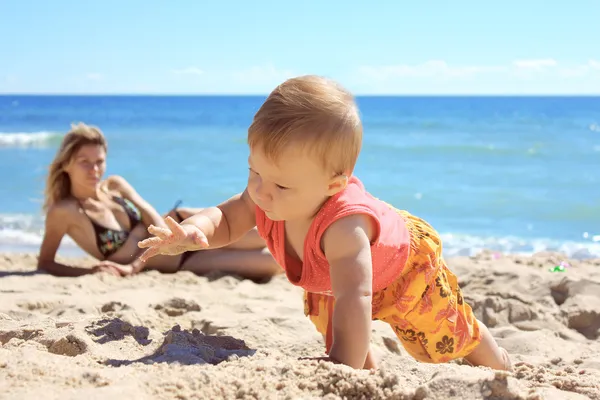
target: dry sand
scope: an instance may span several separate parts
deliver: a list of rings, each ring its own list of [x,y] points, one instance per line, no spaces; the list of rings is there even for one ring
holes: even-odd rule
[[[170,275],[149,272],[124,279],[101,274],[74,278],[58,278],[35,272],[35,255],[0,255],[0,399],[110,399],[112,395],[130,399],[311,399],[315,398],[410,399],[600,399],[600,260],[570,262],[566,272],[551,273],[547,269],[566,260],[557,254],[542,254],[531,257],[503,256],[485,253],[475,258],[450,258],[449,263],[458,274],[466,297],[497,339],[511,354],[516,371],[510,374],[453,363],[434,365],[418,363],[407,355],[389,327],[379,322],[374,325],[374,346],[384,359],[379,371],[356,371],[344,366],[298,359],[324,354],[322,340],[303,313],[301,293],[281,276],[264,285],[228,276],[202,278],[186,272]],[[94,260],[76,260],[89,266]]]

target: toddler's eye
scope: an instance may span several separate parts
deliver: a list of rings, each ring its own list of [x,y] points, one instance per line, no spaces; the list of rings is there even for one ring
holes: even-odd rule
[[[282,190],[286,190],[289,189],[289,188],[281,186],[282,185],[276,185],[278,189]]]

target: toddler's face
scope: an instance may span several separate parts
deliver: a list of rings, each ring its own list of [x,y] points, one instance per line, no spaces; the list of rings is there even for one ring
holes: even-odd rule
[[[259,149],[250,149],[249,164],[250,169],[248,183],[248,190],[252,199],[266,214],[268,218],[277,221],[299,221],[312,219],[326,199],[336,192],[336,179],[324,171],[322,167],[304,152],[290,148],[281,155],[279,163],[275,163],[271,160]]]

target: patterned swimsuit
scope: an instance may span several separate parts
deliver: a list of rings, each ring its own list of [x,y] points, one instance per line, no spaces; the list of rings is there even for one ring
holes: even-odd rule
[[[118,230],[106,228],[95,221],[84,212],[88,217],[94,228],[97,240],[97,245],[100,252],[104,257],[104,259],[107,259],[121,248],[127,240],[131,231],[141,222],[141,214],[131,201],[114,195],[111,199],[123,207],[128,216],[130,224],[130,230]]]

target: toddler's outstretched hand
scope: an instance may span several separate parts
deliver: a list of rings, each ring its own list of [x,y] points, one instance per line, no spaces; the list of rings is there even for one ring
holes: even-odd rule
[[[203,249],[209,246],[208,241],[204,233],[196,226],[187,224],[183,225],[178,224],[172,217],[168,216],[165,219],[168,228],[157,227],[153,225],[148,226],[148,232],[154,236],[138,242],[138,247],[148,249],[140,256],[140,260],[144,262],[155,255],[177,255],[189,251],[194,251]]]

